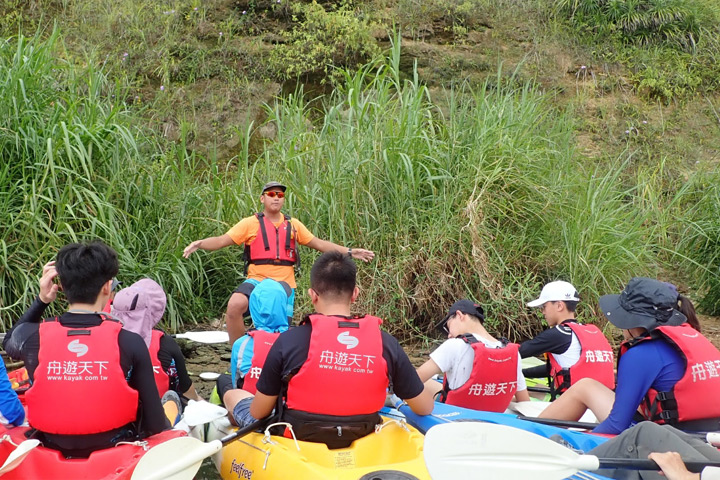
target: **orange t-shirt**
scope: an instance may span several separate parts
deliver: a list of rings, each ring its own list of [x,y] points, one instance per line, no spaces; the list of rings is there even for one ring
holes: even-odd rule
[[[261,265],[249,264],[247,279],[262,280],[268,278],[278,281],[284,281],[288,283],[291,288],[296,288],[296,284],[293,266],[267,265]],[[257,236],[259,229],[259,219],[254,215],[243,219],[231,228],[227,233],[237,245],[250,245]],[[291,223],[293,230],[291,234],[297,244],[306,245],[315,237],[300,221],[295,218],[291,218]],[[284,220],[273,224],[278,227]]]

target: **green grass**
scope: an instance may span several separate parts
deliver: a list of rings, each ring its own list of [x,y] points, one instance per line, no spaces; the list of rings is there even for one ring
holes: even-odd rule
[[[86,14],[89,27],[108,20],[118,39],[113,44],[94,26],[88,36],[97,39],[97,49],[72,47],[56,30],[40,30],[34,39],[18,35],[0,42],[0,269],[0,313],[3,326],[8,327],[32,300],[41,266],[66,242],[101,237],[120,252],[122,279],[127,285],[145,275],[157,279],[169,293],[168,325],[171,329],[221,315],[230,292],[242,280],[241,248],[180,258],[183,247],[193,239],[224,233],[232,224],[258,208],[258,187],[271,178],[289,184],[288,212],[299,217],[318,237],[377,251],[375,262],[359,267],[363,294],[356,310],[384,316],[390,330],[409,336],[425,335],[453,300],[467,295],[486,305],[491,326],[515,340],[538,329],[539,322],[525,306],[548,280],[567,279],[581,290],[585,318],[595,318],[597,295],[619,291],[631,275],[694,277],[691,287],[700,293],[710,292],[705,305],[711,310],[717,297],[718,215],[717,178],[703,169],[694,173],[657,147],[673,126],[667,119],[641,127],[642,109],[631,108],[596,131],[607,151],[595,158],[579,152],[577,135],[587,126],[574,107],[561,104],[534,81],[526,81],[523,68],[502,69],[479,85],[454,79],[451,88],[427,89],[416,70],[402,67],[400,40],[394,36],[389,53],[361,67],[333,70],[333,93],[315,99],[299,90],[267,104],[257,123],[232,120],[238,144],[230,156],[192,147],[202,125],[174,110],[188,88],[211,78],[240,89],[247,77],[227,66],[239,58],[253,57],[237,37],[252,27],[232,12],[221,27],[224,35],[196,37],[198,49],[180,50],[185,38],[219,13],[211,6],[181,1],[133,10],[123,1]],[[300,278],[297,312],[311,309],[304,292],[314,252],[303,251],[305,268]],[[57,14],[74,20],[84,3],[47,2]],[[169,140],[160,125],[176,123],[176,135]],[[252,14],[275,19],[285,13],[270,9]],[[275,133],[258,142],[258,129],[271,127]],[[627,120],[644,130],[622,135]],[[141,28],[152,17],[159,27],[145,31]],[[218,104],[231,99],[218,93]]]

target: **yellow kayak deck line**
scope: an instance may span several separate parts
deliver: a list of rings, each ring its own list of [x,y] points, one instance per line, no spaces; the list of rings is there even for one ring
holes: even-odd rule
[[[325,479],[350,480],[382,478],[405,479],[429,480],[430,476],[425,466],[423,455],[424,436],[414,428],[403,422],[383,417],[383,426],[375,432],[355,441],[350,447],[330,450],[325,444],[299,441],[289,438],[254,432],[228,444],[215,456],[215,464],[223,479],[244,480],[278,479],[306,479],[321,480]],[[220,428],[217,433],[230,433],[235,429],[216,426]]]

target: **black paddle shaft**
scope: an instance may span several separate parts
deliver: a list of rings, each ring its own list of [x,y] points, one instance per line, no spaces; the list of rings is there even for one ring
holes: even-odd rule
[[[224,445],[236,439],[263,428],[271,422],[274,418],[273,415],[265,418],[261,419],[234,432],[220,439],[221,443]]]
[[[654,461],[647,459],[613,458],[599,458],[600,468],[605,469],[619,468],[637,470],[650,470],[659,471],[660,469]],[[720,467],[720,462],[685,461],[686,468],[693,473],[700,473],[706,466]]]
[[[522,415],[518,415],[517,418],[523,420],[546,425],[568,428],[577,428],[579,429],[592,430],[600,424],[595,423],[561,420],[544,418],[530,417]],[[704,432],[700,431],[696,432],[692,431],[685,431],[684,433],[690,436],[706,441],[707,433],[713,433],[711,432]]]

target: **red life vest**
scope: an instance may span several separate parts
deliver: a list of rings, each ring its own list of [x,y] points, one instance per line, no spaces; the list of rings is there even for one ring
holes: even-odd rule
[[[149,351],[152,363],[155,382],[158,390],[159,396],[161,397],[170,389],[170,380],[169,375],[165,372],[159,359],[158,354],[160,347],[160,339],[164,336],[164,332],[157,330],[152,330],[151,342],[149,347]]]
[[[678,350],[687,365],[684,374],[671,391],[659,392],[650,388],[640,408],[644,417],[657,423],[675,424],[697,420],[720,418],[720,357],[720,353],[709,340],[686,323],[679,326],[663,326],[655,328],[645,337],[626,342],[621,345],[620,355],[642,341],[657,340],[667,341]]]
[[[280,332],[269,332],[262,330],[250,330],[247,334],[253,338],[253,353],[250,368],[244,377],[242,389],[254,394],[256,393],[256,386],[269,351],[272,346],[280,334]]]
[[[488,347],[482,342],[477,340],[473,334],[459,336],[473,349],[474,357],[473,364],[469,379],[461,387],[451,390],[445,377],[443,401],[449,404],[472,409],[495,412],[504,412],[517,390],[519,344],[503,342],[503,347]]]
[[[250,244],[245,246],[245,252],[244,256],[247,264],[263,265],[267,264],[285,266],[293,266],[299,261],[296,248],[295,231],[291,222],[291,217],[284,215],[284,221],[277,227],[261,212],[255,214],[259,223],[258,233]]]
[[[388,371],[386,362],[383,356],[383,345],[380,327],[381,319],[370,316],[348,319],[342,317],[314,314],[309,316],[312,328],[308,357],[296,375],[291,378],[288,385],[286,403],[288,408],[316,414],[343,416],[374,414],[382,408],[385,401],[388,384]]]
[[[613,391],[615,387],[614,364],[614,357],[612,348],[603,333],[597,326],[590,324],[584,325],[574,322],[567,322],[562,325],[569,327],[579,340],[581,351],[578,361],[568,369],[563,369],[557,362],[552,353],[547,356],[550,364],[550,375],[554,382],[554,388],[557,393],[562,393],[579,380],[588,377],[596,380]]]
[[[34,374],[34,383],[27,393],[28,420],[32,427],[47,433],[66,435],[79,435],[106,432],[126,425],[136,420],[138,405],[138,392],[129,386],[120,364],[120,351],[117,338],[122,327],[120,323],[102,317],[104,321],[99,326],[72,328],[63,326],[57,319],[43,322],[39,327],[40,348],[38,354],[38,365]]]

